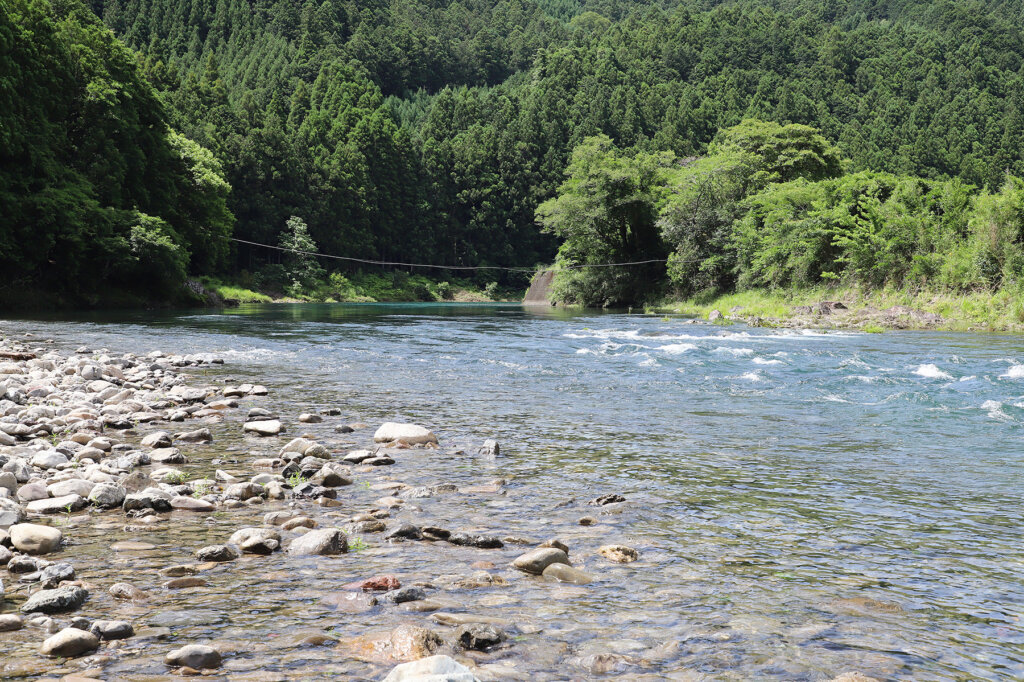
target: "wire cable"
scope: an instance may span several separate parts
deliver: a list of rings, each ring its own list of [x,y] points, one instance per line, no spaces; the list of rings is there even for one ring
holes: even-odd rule
[[[537,268],[497,266],[434,265],[428,264],[382,261],[341,256],[301,250],[259,243],[232,237],[226,238],[238,243],[285,252],[370,265],[463,271],[472,270],[496,270],[531,274],[537,272]],[[554,269],[570,270],[611,267],[630,266],[659,263],[666,263],[668,259],[651,259],[638,261],[611,263],[564,265]]]

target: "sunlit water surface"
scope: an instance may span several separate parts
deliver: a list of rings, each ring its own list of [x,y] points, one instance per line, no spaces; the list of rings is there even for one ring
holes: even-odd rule
[[[524,626],[507,652],[485,662],[509,677],[544,680],[597,676],[593,654],[619,654],[603,658],[612,675],[653,678],[819,680],[854,669],[883,679],[965,680],[1024,678],[1022,472],[1024,470],[1024,339],[1014,336],[917,332],[858,334],[688,324],[684,320],[625,314],[571,314],[516,306],[263,305],[219,312],[121,314],[76,319],[0,321],[0,332],[16,337],[29,332],[67,349],[216,353],[227,365],[200,373],[197,381],[256,381],[268,385],[272,394],[262,403],[292,418],[292,433],[309,431],[339,447],[365,445],[367,434],[334,434],[333,425],[362,421],[374,426],[386,419],[426,424],[451,448],[402,454],[397,465],[365,477],[375,484],[382,475],[414,484],[451,482],[465,487],[501,477],[508,481],[505,495],[464,495],[415,501],[420,508],[395,514],[419,522],[541,539],[558,535],[570,545],[575,563],[600,579],[587,587],[552,586],[504,567],[521,549],[491,551],[410,542],[390,547],[369,536],[370,549],[334,561],[303,562],[278,555],[217,572],[212,588],[173,594],[152,605],[121,606],[102,596],[90,600],[93,614],[171,625],[177,642],[204,638],[235,644],[227,670],[378,679],[388,667],[348,659],[342,650],[299,647],[288,635],[328,630],[342,639],[408,621],[434,626],[426,615],[379,607],[368,614],[336,614],[318,598],[339,584],[380,572],[399,573],[408,582],[472,574],[469,564],[487,558],[515,584],[512,587],[447,594],[469,612],[485,612]],[[185,561],[204,541],[223,541],[234,530],[272,507],[202,522],[186,519],[150,534],[116,536],[159,543],[157,552],[98,561],[92,572],[98,584],[137,574],[136,584],[158,590],[154,568]],[[167,642],[130,644],[110,669],[125,678],[161,673]],[[237,421],[216,429],[217,441],[205,459],[199,450],[190,451],[198,472],[242,442]],[[625,565],[610,564],[594,552],[602,543],[626,543],[640,550],[641,561]],[[81,551],[106,558],[111,530],[82,530]],[[343,411],[320,426],[301,428],[293,421],[298,412],[336,407]],[[264,440],[234,452],[236,468],[281,446]],[[341,498],[367,506],[381,493],[359,485]],[[601,494],[620,493],[627,504],[598,509],[586,503]],[[474,453],[484,438],[496,438],[503,449],[496,459]],[[598,516],[598,526],[580,527],[580,516]]]

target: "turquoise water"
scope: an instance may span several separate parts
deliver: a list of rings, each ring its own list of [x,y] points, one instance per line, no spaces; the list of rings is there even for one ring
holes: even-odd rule
[[[114,351],[214,353],[226,359],[228,376],[265,383],[283,414],[338,406],[347,421],[409,420],[432,427],[445,445],[463,447],[464,456],[442,450],[419,458],[417,476],[466,484],[506,477],[510,495],[486,511],[497,532],[570,538],[573,549],[618,541],[638,548],[641,562],[612,566],[582,552],[584,568],[603,577],[598,583],[545,598],[546,584],[518,587],[516,602],[488,609],[538,621],[545,634],[518,641],[519,669],[535,679],[597,674],[584,658],[595,653],[615,654],[624,679],[643,673],[670,679],[822,679],[852,669],[888,679],[1016,679],[1024,677],[1024,562],[1021,488],[1024,457],[1024,337],[924,332],[873,334],[779,330],[688,324],[685,320],[621,314],[579,314],[514,306],[274,305],[215,312],[164,313],[0,322],[0,331],[14,337],[29,332],[67,348],[104,346]],[[629,502],[592,529],[579,528],[575,519],[602,511],[585,503],[603,493],[620,493]],[[485,437],[499,440],[503,454],[493,461],[471,455]],[[408,555],[430,561],[429,546]],[[445,556],[440,567],[452,571],[455,560]]]

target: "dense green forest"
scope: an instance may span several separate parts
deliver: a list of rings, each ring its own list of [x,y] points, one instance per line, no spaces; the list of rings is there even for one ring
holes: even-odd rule
[[[562,299],[590,304],[632,303],[669,292],[845,281],[874,284],[913,282],[948,288],[996,287],[1016,283],[1020,257],[1020,177],[1024,177],[1024,39],[1021,2],[750,0],[723,3],[710,0],[393,0],[389,3],[310,0],[0,0],[0,266],[8,275],[0,287],[36,286],[86,299],[114,286],[168,295],[188,276],[217,275],[276,290],[299,286],[311,275],[273,251],[228,241],[228,235],[273,246],[302,238],[323,252],[353,257],[457,265],[530,266],[543,263],[667,259],[667,265],[566,271],[557,281]],[[777,168],[772,154],[815,157]],[[357,266],[329,260],[320,266],[352,273]]]

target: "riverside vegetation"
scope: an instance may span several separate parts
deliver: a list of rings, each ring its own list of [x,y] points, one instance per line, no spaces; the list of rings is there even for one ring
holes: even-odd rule
[[[565,273],[555,283],[560,300],[614,306],[740,290],[786,291],[826,285],[958,295],[1017,290],[1021,259],[1020,180],[1024,176],[1020,8],[1016,2],[874,2],[661,0],[642,4],[615,0],[402,0],[381,6],[348,2],[107,0],[9,0],[0,6],[0,221],[0,265],[7,276],[0,292],[4,303],[77,303],[197,300],[202,276],[297,298],[378,298],[359,290],[360,267],[325,261],[319,278],[293,267],[278,253],[228,240],[232,236],[274,246],[293,243],[299,220],[320,251],[350,257],[457,265],[525,266],[668,257],[669,266]],[[474,276],[470,288],[526,286],[520,274]],[[445,275],[424,284],[435,293]]]

